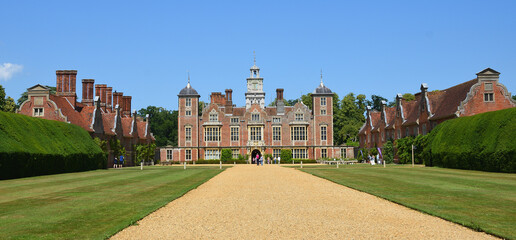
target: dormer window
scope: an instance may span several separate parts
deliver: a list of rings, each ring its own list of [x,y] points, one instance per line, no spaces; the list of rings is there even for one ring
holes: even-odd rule
[[[217,122],[218,120],[218,114],[215,112],[213,112],[209,114],[209,121],[212,122]]]
[[[260,115],[257,113],[253,113],[252,115],[252,119],[251,120],[255,122],[256,122],[260,120]]]
[[[295,121],[303,121],[304,118],[302,113],[296,113],[295,116]]]

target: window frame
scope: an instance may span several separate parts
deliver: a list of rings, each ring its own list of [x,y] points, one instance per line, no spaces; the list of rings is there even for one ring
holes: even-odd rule
[[[185,141],[187,142],[191,142],[192,140],[192,127],[190,126],[185,126]]]
[[[260,126],[250,126],[249,129],[249,140],[252,141],[262,141],[263,139],[263,133],[262,129],[264,129]]]
[[[325,125],[321,126],[320,127],[320,133],[321,141],[327,141],[327,126]]]
[[[44,115],[44,108],[42,107],[37,107],[33,108],[33,116],[36,117],[43,117]]]
[[[204,127],[204,141],[207,142],[220,142],[220,127],[206,126],[208,127]]]
[[[326,106],[327,104],[326,97],[321,97],[321,106]]]
[[[236,142],[234,141],[239,141],[239,127],[233,126],[231,127],[230,128],[230,141]]]
[[[281,141],[281,126],[273,126],[272,129],[272,140],[275,141]]]
[[[291,126],[290,130],[291,136],[291,141],[307,141],[307,127],[305,126]]]
[[[185,149],[185,159],[186,161],[190,160],[191,162],[192,158],[192,150],[190,149]]]

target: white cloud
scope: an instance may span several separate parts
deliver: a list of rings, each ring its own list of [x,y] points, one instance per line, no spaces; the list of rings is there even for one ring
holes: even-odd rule
[[[9,80],[15,73],[20,72],[23,68],[23,66],[21,65],[9,63],[4,63],[0,65],[0,80]]]

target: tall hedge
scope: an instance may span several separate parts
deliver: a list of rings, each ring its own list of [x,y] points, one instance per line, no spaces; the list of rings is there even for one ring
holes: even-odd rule
[[[105,156],[100,148],[85,130],[75,125],[56,121],[34,118],[18,114],[1,112],[0,113],[0,179],[7,179],[70,172],[85,171],[107,167],[107,161]]]
[[[428,136],[427,149],[426,147],[425,154],[429,161],[425,161],[426,165],[453,168],[500,172],[516,172],[516,108],[512,108],[493,112],[484,113],[469,117],[463,117],[446,121],[435,128]]]

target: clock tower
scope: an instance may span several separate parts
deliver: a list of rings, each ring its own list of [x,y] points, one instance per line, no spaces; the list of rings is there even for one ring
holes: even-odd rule
[[[247,92],[245,93],[246,99],[246,109],[250,109],[250,108],[252,104],[259,104],[261,108],[265,108],[265,93],[263,90],[263,78],[260,78],[260,74],[259,73],[260,69],[256,65],[256,59],[254,56],[254,65],[251,67],[250,72],[250,76],[247,80]]]

